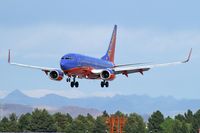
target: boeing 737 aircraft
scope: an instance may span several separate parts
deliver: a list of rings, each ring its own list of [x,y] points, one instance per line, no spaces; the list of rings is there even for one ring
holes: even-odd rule
[[[66,81],[69,82],[71,87],[79,87],[79,82],[75,80],[78,78],[83,79],[81,78],[90,79],[97,79],[101,80],[101,87],[108,87],[109,85],[109,81],[111,81],[115,79],[116,75],[122,74],[128,77],[129,74],[136,73],[144,74],[142,73],[156,67],[160,67],[174,65],[185,63],[187,63],[190,59],[190,58],[192,52],[192,48],[190,51],[189,55],[187,59],[183,61],[173,62],[169,63],[148,65],[143,63],[127,64],[121,65],[117,65],[114,63],[115,51],[116,41],[117,29],[117,25],[115,25],[107,52],[106,53],[103,57],[99,58],[95,58],[79,54],[72,53],[62,56],[60,62],[60,68],[52,68],[36,66],[22,64],[11,62],[10,55],[10,51],[9,49],[8,62],[9,64],[18,66],[23,67],[42,70],[43,71],[50,77],[50,79],[57,81],[61,81],[64,77],[65,74],[66,78],[67,76]]]

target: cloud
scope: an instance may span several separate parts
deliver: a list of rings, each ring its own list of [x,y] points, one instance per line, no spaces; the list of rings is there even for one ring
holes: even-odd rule
[[[6,91],[0,90],[0,98],[6,97],[5,96],[9,93]]]
[[[32,90],[22,90],[22,92],[29,96],[34,97],[42,97],[49,94],[55,94],[66,97],[71,98],[77,98],[86,97],[86,94],[81,91],[79,90],[81,89],[72,89],[64,90],[48,89],[34,89]]]
[[[103,45],[97,45],[99,44],[105,40],[106,40],[106,38],[102,38],[107,34],[111,35],[111,31],[107,32],[109,28],[105,27],[80,27],[68,25],[59,25],[49,24],[46,24],[42,25],[36,25],[28,27],[9,28],[1,27],[0,36],[1,34],[2,39],[0,40],[1,44],[7,48],[9,47],[16,50],[16,51],[33,50],[39,50],[39,52],[43,51],[44,53],[48,52],[52,52],[66,50],[66,51],[71,50],[75,50],[80,51],[80,47],[82,47],[81,51],[84,52],[84,50],[88,50],[88,47],[92,49],[94,48],[98,49],[99,48]]]
[[[173,31],[164,31],[157,29],[128,29],[124,28],[120,31],[124,34],[120,34],[122,37],[122,41],[127,42],[138,47],[140,47],[137,45],[142,45],[143,47],[139,46],[142,48],[146,48],[147,50],[152,49],[156,50],[160,50],[162,51],[168,49],[177,49],[181,47],[184,47],[199,46],[200,40],[200,32],[198,31],[191,30]]]
[[[116,92],[115,90],[115,92],[111,91],[99,91],[95,92],[94,91],[91,95],[90,93],[90,97],[113,97],[117,95],[118,95],[122,94],[120,92]]]
[[[64,90],[48,89],[41,89],[25,90],[19,90],[21,91],[25,94],[31,97],[38,97],[36,98],[42,97],[49,94],[54,94],[62,96],[69,98],[76,98],[93,97],[112,97],[118,94],[122,94],[119,92],[115,92],[103,90],[104,91],[94,91],[90,93],[82,91],[82,90],[77,88],[73,89],[75,88],[69,88],[71,89]],[[5,92],[0,92],[0,96],[3,97],[4,97],[9,93]]]
[[[1,46],[0,52],[3,54],[2,57],[7,57],[7,49],[11,48],[16,55],[24,55],[24,59],[27,56],[33,58],[40,58],[41,56],[45,58],[50,58],[54,57],[58,58],[62,54],[73,52],[92,55],[98,57],[103,55],[107,48],[112,31],[113,27],[109,26],[84,26],[56,24],[42,24],[40,25],[30,25],[32,26],[14,28],[2,27],[0,33],[1,38],[0,42]],[[178,50],[182,48],[195,47],[199,47],[200,39],[200,35],[199,31],[190,30],[180,31],[164,31],[157,29],[140,29],[124,27],[119,26],[117,42],[117,49],[121,54],[125,50],[128,54],[133,52],[137,53],[138,51],[143,52],[150,53],[150,50],[155,52],[156,51],[161,52],[174,49],[174,50]]]

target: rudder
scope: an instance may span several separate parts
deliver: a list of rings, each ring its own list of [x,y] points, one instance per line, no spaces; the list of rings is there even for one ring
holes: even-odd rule
[[[113,31],[112,35],[108,49],[106,53],[101,59],[109,61],[113,63],[114,63],[115,52],[116,42],[117,29],[117,25],[115,25]]]

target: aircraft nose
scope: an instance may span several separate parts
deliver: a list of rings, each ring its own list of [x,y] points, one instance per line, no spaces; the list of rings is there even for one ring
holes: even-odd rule
[[[63,70],[64,67],[65,66],[63,62],[61,62],[60,65]]]

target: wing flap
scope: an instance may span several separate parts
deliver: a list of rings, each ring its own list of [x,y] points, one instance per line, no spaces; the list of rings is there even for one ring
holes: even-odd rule
[[[162,67],[176,65],[185,63],[189,62],[190,58],[191,58],[192,50],[192,48],[189,53],[188,58],[186,60],[182,61],[167,63],[158,64],[146,65],[142,66],[144,65],[136,66],[132,66],[116,67],[112,69],[114,70],[116,74],[125,74],[134,73],[141,72],[139,73],[143,74],[143,71],[147,71],[153,68],[158,67]]]
[[[23,64],[17,63],[10,63],[10,65],[15,65],[15,66],[28,68],[41,70],[44,71],[48,71],[48,72],[52,70],[58,70],[55,68],[51,68],[45,67],[35,66]]]

